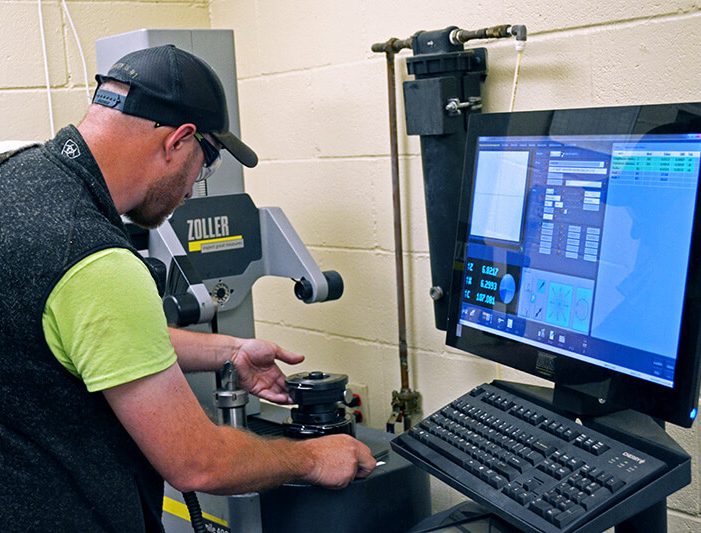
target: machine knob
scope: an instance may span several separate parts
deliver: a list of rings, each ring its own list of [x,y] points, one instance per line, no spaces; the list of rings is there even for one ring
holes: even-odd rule
[[[337,271],[330,270],[322,272],[322,273],[326,279],[328,287],[328,293],[326,301],[336,300],[340,298],[343,294],[344,288],[343,280],[341,276]]]
[[[163,308],[169,325],[175,325],[181,327],[197,323],[200,316],[200,309],[197,299],[192,295],[188,293],[177,295],[172,295],[166,296],[163,300]]]
[[[313,288],[311,282],[305,278],[301,278],[300,280],[295,282],[294,289],[294,293],[296,297],[300,300],[305,301],[311,299],[313,292]]]
[[[338,272],[330,270],[321,272],[326,280],[328,289],[326,298],[322,301],[330,301],[339,299],[343,295],[344,286],[342,278]],[[313,296],[313,287],[310,281],[303,277],[298,281],[295,282],[294,289],[295,296],[306,303],[310,303]]]

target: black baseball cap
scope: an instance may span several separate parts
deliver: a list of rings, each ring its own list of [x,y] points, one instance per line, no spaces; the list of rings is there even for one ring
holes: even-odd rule
[[[177,126],[186,123],[193,123],[201,133],[208,133],[215,137],[237,160],[247,167],[255,167],[259,159],[254,151],[229,131],[229,120],[225,94],[220,80],[212,68],[201,59],[172,45],[166,45],[139,50],[125,55],[112,66],[106,75],[96,74],[98,87],[93,98],[94,103],[117,109],[123,113],[151,120],[164,125]],[[99,88],[103,83],[111,80],[129,85],[128,95],[124,96]]]

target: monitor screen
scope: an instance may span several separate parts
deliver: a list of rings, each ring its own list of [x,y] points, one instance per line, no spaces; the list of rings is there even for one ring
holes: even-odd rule
[[[449,344],[567,385],[589,384],[592,394],[688,426],[693,419],[698,398],[699,316],[694,300],[698,277],[694,260],[699,171],[701,167],[701,108],[692,104],[551,111],[475,116],[469,123],[455,273],[451,292]],[[635,396],[640,394],[657,394],[664,406]]]

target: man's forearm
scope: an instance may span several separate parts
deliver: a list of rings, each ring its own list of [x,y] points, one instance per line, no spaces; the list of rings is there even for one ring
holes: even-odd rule
[[[335,488],[346,486],[356,475],[365,476],[375,467],[375,462],[366,446],[347,435],[332,435],[315,439],[296,441],[282,440],[265,440],[245,431],[223,426],[216,426],[206,416],[188,385],[179,366],[174,364],[166,370],[104,391],[105,397],[122,424],[157,471],[175,488],[185,491],[195,490],[222,494],[240,493],[267,488],[289,481],[300,480]]]
[[[213,431],[214,441],[210,439],[206,444],[207,452],[199,450],[198,459],[205,461],[188,471],[177,472],[176,479],[166,479],[179,490],[188,491],[193,490],[215,494],[237,494],[268,489],[286,482],[303,480],[308,477],[313,469],[313,458],[302,441],[289,441],[285,439],[263,439],[245,431],[223,426]]]
[[[219,370],[226,361],[230,360],[232,354],[237,348],[238,339],[230,336],[196,332],[183,329],[169,328],[170,338],[176,352],[179,366],[184,372],[205,371],[212,371]]]

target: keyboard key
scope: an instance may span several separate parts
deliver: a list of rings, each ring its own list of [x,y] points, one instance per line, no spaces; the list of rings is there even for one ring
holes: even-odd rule
[[[568,483],[564,482],[561,482],[563,483],[558,484],[553,490],[559,494],[566,496],[567,495],[567,491],[571,489],[571,487]]]
[[[591,447],[591,451],[594,455],[598,456],[601,455],[610,449],[607,445],[602,442],[597,442]]]
[[[543,515],[543,519],[544,518],[550,522],[554,522],[554,518],[562,512],[557,506],[553,506],[552,508],[545,511]]]
[[[602,502],[606,500],[612,496],[609,491],[602,487],[600,488],[581,501],[581,504],[587,511],[592,509]]]
[[[542,442],[537,440],[529,446],[539,453],[547,457],[551,454],[556,451],[555,447]]]
[[[518,473],[514,468],[503,462],[497,460],[492,466],[492,468],[503,476],[510,481],[514,480],[517,477]]]
[[[530,503],[529,508],[531,511],[537,514],[543,518],[547,512],[554,508],[550,504],[541,498],[539,498]]]
[[[614,493],[621,489],[625,484],[625,482],[621,480],[614,477],[613,477],[606,481],[605,486],[609,490]]]
[[[588,478],[592,480],[596,480],[600,475],[605,474],[605,471],[599,468],[594,468],[590,470],[589,469],[587,476]]]
[[[555,421],[549,424],[546,429],[549,433],[557,434],[558,430],[563,426],[561,424]]]
[[[527,463],[523,460],[517,457],[513,456],[508,460],[507,464],[522,473],[525,471],[527,467]]]
[[[603,486],[607,480],[611,477],[613,477],[607,472],[602,470],[599,474],[594,477],[594,481],[598,483]]]
[[[540,424],[546,418],[541,414],[537,413],[533,413],[530,417],[528,421],[533,425],[536,426]]]
[[[596,482],[592,482],[585,486],[583,490],[583,491],[590,495],[593,494],[603,487]]]
[[[584,464],[583,461],[577,458],[572,458],[567,461],[566,466],[572,470],[574,471],[581,467]]]
[[[503,491],[507,496],[512,497],[515,493],[516,489],[520,488],[520,486],[516,484],[512,483],[507,483],[504,488]]]
[[[563,528],[582,516],[585,512],[584,508],[580,506],[575,506],[559,514],[554,517],[553,522],[558,528]]]
[[[570,442],[575,438],[578,433],[574,430],[568,428],[563,431],[561,438],[562,438],[567,441]]]
[[[519,491],[515,498],[517,502],[524,506],[528,505],[531,501],[535,499],[535,497],[533,494],[526,491]]]
[[[542,483],[536,479],[531,477],[526,479],[522,483],[523,488],[529,491],[534,491],[542,485]]]
[[[536,465],[541,462],[544,458],[544,456],[539,453],[535,451],[531,451],[523,458],[527,461],[532,465]]]
[[[507,483],[507,479],[502,476],[498,474],[496,474],[487,480],[490,485],[498,490],[505,486]]]
[[[560,480],[564,479],[566,476],[570,474],[570,470],[564,467],[560,466],[554,470],[552,474],[555,479]]]

